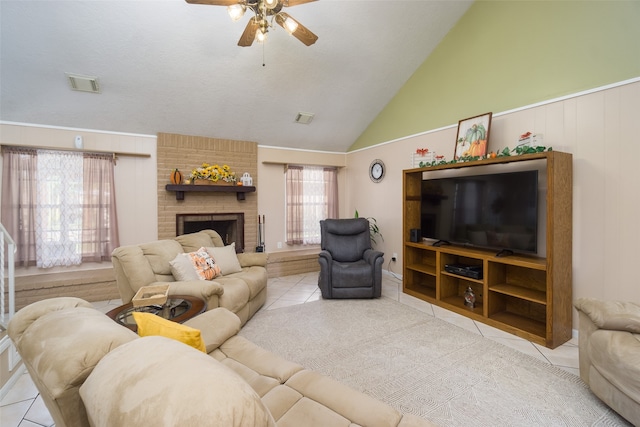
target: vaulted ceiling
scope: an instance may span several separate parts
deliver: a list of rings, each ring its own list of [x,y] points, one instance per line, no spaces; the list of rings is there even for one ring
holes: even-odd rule
[[[382,1],[378,0],[321,0],[287,8],[287,12],[320,38],[309,48],[278,26],[269,32],[267,43],[240,48],[237,44],[251,13],[234,23],[224,7],[190,4],[183,0],[73,1],[24,1],[0,0],[0,121],[152,135],[162,132],[255,141],[261,145],[343,152],[354,142],[461,17],[473,1],[443,0]],[[100,94],[72,91],[65,72],[98,77]],[[316,115],[306,126],[294,122],[299,111]]]

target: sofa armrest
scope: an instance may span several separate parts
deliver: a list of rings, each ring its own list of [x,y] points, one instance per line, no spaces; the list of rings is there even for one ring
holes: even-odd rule
[[[573,303],[577,310],[587,315],[596,326],[601,329],[624,331],[634,333],[640,333],[640,306],[636,304],[628,302],[607,301],[603,301],[591,298],[580,298]]]
[[[367,249],[363,254],[363,259],[370,265],[374,265],[377,259],[383,257],[384,253],[382,252],[371,249]]]
[[[183,281],[169,282],[169,295],[185,295],[203,299],[207,304],[207,310],[210,310],[219,306],[218,299],[224,292],[224,288],[219,282],[211,281],[191,280],[193,281]],[[162,282],[152,283],[153,284],[159,284]]]
[[[319,255],[319,261],[322,260],[328,264],[330,264],[333,260],[332,256],[330,252],[326,250],[321,250],[318,255]]]
[[[241,328],[241,320],[237,315],[223,307],[219,307],[206,312],[184,322],[184,325],[200,330],[202,338],[205,343],[207,353],[210,353],[219,347],[220,345],[239,332]]]
[[[268,258],[268,254],[263,252],[257,252],[253,253],[238,253],[237,256],[239,262],[242,267],[259,266],[266,267]]]
[[[84,300],[74,297],[58,297],[35,302],[19,310],[10,321],[8,327],[8,334],[17,345],[25,331],[36,321],[40,318],[52,312],[80,307],[93,308],[92,304]]]

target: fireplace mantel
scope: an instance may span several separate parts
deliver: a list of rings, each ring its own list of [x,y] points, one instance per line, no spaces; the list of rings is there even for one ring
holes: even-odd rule
[[[168,191],[175,191],[176,195],[176,200],[184,200],[185,192],[208,192],[221,193],[235,192],[239,202],[245,200],[245,193],[257,191],[255,186],[247,186],[233,185],[228,186],[202,185],[180,184],[175,185],[173,184],[167,184],[164,188]]]

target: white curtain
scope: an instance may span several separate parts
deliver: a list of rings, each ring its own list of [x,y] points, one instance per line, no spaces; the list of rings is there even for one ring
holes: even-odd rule
[[[46,268],[56,266],[66,266],[82,264],[82,212],[83,190],[83,153],[39,150],[37,160],[37,194],[39,199],[36,208],[36,265],[40,268]]]
[[[303,227],[305,231],[303,237],[303,244],[320,244],[320,232],[319,221],[327,218],[327,204],[325,192],[324,168],[307,166],[303,170],[304,189],[303,204],[304,208],[303,223]]]

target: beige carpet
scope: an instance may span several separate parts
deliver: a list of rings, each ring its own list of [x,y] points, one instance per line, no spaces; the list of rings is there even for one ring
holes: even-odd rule
[[[381,400],[401,411],[415,414],[443,426],[628,426],[625,421],[595,397],[578,377],[534,358],[389,299],[383,298],[375,300],[323,300],[285,308],[261,311],[245,325],[240,334],[261,346],[287,359],[331,377]]]

